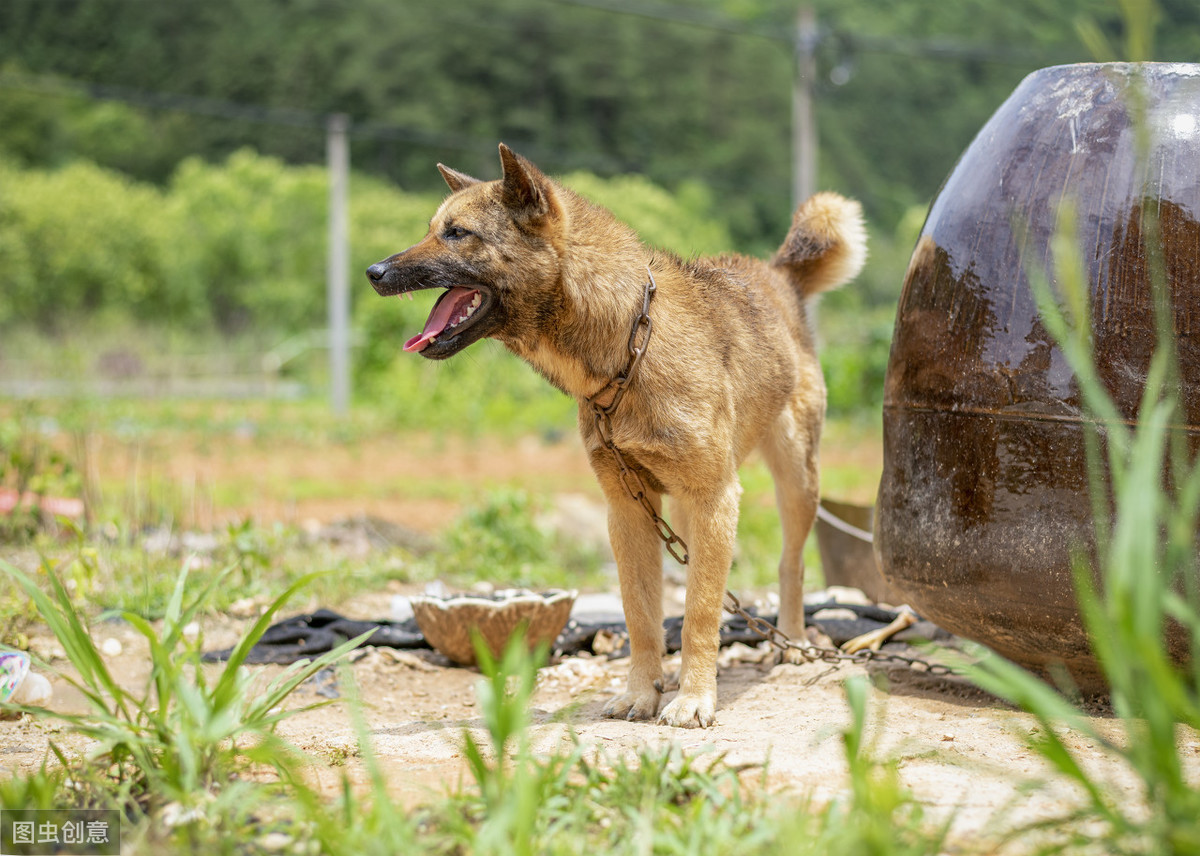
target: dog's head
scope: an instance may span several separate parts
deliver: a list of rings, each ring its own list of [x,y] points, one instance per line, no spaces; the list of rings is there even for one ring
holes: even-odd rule
[[[562,211],[558,190],[536,167],[501,143],[502,179],[484,182],[438,164],[438,168],[452,192],[431,219],[429,232],[419,243],[368,268],[367,276],[380,296],[402,295],[425,289],[443,289],[421,333],[408,340],[403,349],[433,359],[446,359],[487,335],[512,343],[528,335],[539,314],[538,304],[554,298],[547,290],[558,281],[559,236]]]

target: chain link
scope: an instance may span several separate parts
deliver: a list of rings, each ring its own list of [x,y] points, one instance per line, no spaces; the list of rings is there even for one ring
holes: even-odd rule
[[[629,360],[625,370],[596,395],[586,399],[592,411],[601,443],[617,464],[621,481],[627,492],[644,510],[670,555],[681,565],[689,565],[688,546],[655,510],[641,475],[630,466],[614,442],[611,418],[630,384],[648,348],[653,328],[648,309],[657,289],[651,270],[647,267],[648,280],[645,287],[641,312],[633,323],[627,346]],[[871,662],[896,664],[937,676],[945,676],[959,674],[954,668],[922,659],[866,649],[852,654],[837,648],[814,645],[806,640],[793,640],[771,623],[746,611],[736,596],[726,590],[724,607],[728,612],[745,620],[748,627],[781,652],[791,650],[798,651],[808,662],[821,661],[838,668],[845,662],[862,663]],[[597,399],[610,388],[614,391],[612,400],[606,405],[599,404]]]
[[[797,651],[809,662],[818,661],[838,665],[847,662],[865,664],[870,662],[901,665],[910,669],[919,670],[934,676],[947,676],[960,674],[951,667],[919,658],[892,653],[866,649],[852,653],[833,647],[819,646],[804,640],[794,640],[774,625],[762,618],[749,613],[732,592],[726,591],[724,607],[730,613],[745,620],[748,627],[781,652],[792,650]]]
[[[638,502],[652,522],[658,535],[673,558],[682,565],[688,565],[689,557],[686,544],[673,530],[667,521],[658,514],[650,499],[644,482],[639,473],[629,465],[613,440],[611,416],[622,399],[648,347],[653,328],[653,322],[649,315],[650,303],[656,291],[656,284],[652,274],[647,267],[648,279],[645,288],[641,312],[634,321],[628,341],[629,361],[623,373],[619,375],[597,395],[587,399],[592,410],[601,443],[613,457],[618,467],[621,481],[631,498]],[[607,405],[600,405],[596,399],[609,387],[615,389],[612,401]]]

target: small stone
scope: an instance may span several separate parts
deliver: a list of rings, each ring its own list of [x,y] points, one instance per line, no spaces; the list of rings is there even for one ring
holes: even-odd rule
[[[407,596],[400,594],[394,594],[390,600],[390,617],[392,621],[399,622],[403,622],[414,617],[414,614],[411,602]]]
[[[52,689],[48,680],[43,676],[37,673],[29,672],[17,687],[11,701],[16,704],[34,707],[46,707],[52,697]]]
[[[260,612],[259,605],[255,598],[249,597],[244,597],[233,602],[228,608],[228,612],[231,616],[239,618],[248,618],[257,617]]]
[[[104,640],[101,645],[101,651],[105,656],[112,657],[119,657],[123,652],[123,645],[117,638],[109,637]]]
[[[737,663],[760,663],[773,652],[765,651],[758,648],[752,647],[740,642],[736,642],[726,648],[722,649],[718,657],[718,666],[725,668]]]
[[[278,852],[283,850],[293,844],[294,840],[292,836],[279,832],[271,832],[259,838],[258,842],[262,849],[268,852]]]
[[[376,662],[385,661],[422,672],[435,672],[440,670],[433,665],[416,653],[391,648],[386,646],[358,650],[369,650]]]
[[[826,595],[828,600],[832,600],[842,604],[863,605],[871,605],[872,601],[860,589],[841,586],[831,586],[826,589]]]
[[[164,806],[159,816],[161,823],[168,828],[172,828],[202,820],[205,813],[198,807],[185,808],[179,801],[174,801]]]
[[[617,634],[602,629],[596,633],[592,645],[592,652],[598,655],[605,655],[610,654],[623,647],[624,641],[623,637]]]

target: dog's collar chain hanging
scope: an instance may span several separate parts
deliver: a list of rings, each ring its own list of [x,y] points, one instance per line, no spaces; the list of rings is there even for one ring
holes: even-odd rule
[[[628,464],[623,454],[613,441],[611,420],[647,350],[653,329],[649,308],[657,288],[652,272],[647,266],[648,279],[645,286],[641,311],[633,323],[627,346],[629,357],[625,370],[593,395],[585,399],[592,411],[601,444],[609,451],[617,465],[622,483],[630,496],[642,507],[668,551],[676,561],[685,566],[689,563],[688,546],[656,511],[648,496],[645,484],[639,473]],[[750,613],[742,606],[737,597],[727,590],[724,605],[725,610],[745,620],[748,626],[779,651],[796,650],[808,661],[822,660],[836,670],[843,662],[879,662],[897,664],[940,676],[957,674],[953,668],[921,659],[867,649],[852,653],[836,648],[815,645],[805,640],[794,640],[770,623]],[[598,401],[612,390],[612,398],[606,406]]]
[[[645,484],[639,473],[629,465],[613,441],[611,417],[621,401],[648,347],[654,325],[649,314],[650,304],[657,289],[652,273],[647,266],[648,279],[645,286],[641,311],[634,321],[628,341],[629,359],[624,371],[598,392],[585,400],[592,410],[601,443],[611,454],[618,467],[621,481],[631,498],[638,502],[652,522],[657,533],[674,559],[685,566],[689,559],[687,545],[657,512],[648,496]],[[613,391],[612,400],[605,406],[598,401],[609,389]]]

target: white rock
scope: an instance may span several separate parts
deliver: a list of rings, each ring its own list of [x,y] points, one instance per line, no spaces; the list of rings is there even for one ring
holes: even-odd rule
[[[258,842],[262,848],[268,852],[278,852],[283,850],[292,845],[295,839],[290,836],[280,832],[271,832],[261,837]]]
[[[52,698],[53,692],[49,681],[43,676],[37,673],[29,672],[18,686],[10,700],[16,704],[37,707],[46,707]]]
[[[231,616],[238,618],[246,618],[257,617],[260,612],[259,605],[255,598],[249,597],[244,597],[233,602],[229,607],[228,611]]]
[[[409,597],[397,594],[391,597],[390,606],[390,617],[392,621],[402,622],[412,618],[414,614]]]

